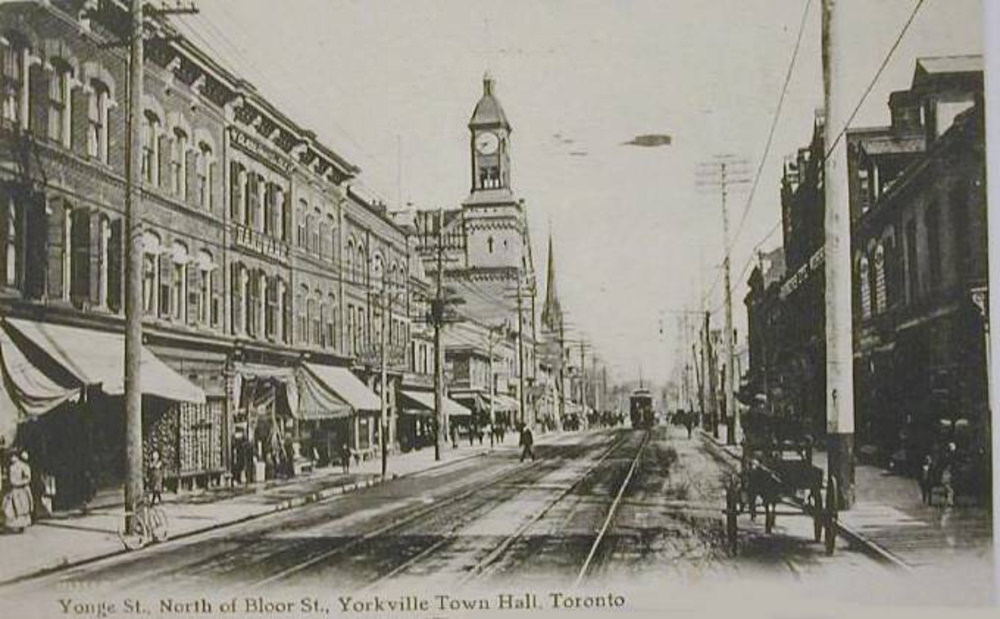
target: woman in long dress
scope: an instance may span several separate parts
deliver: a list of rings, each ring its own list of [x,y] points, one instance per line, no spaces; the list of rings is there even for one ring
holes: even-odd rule
[[[31,524],[32,498],[30,486],[31,478],[31,471],[28,461],[28,456],[26,452],[12,456],[8,474],[8,487],[4,495],[2,503],[6,529],[21,532]]]

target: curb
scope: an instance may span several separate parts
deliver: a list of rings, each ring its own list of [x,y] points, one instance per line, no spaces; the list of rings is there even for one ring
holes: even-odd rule
[[[879,562],[910,573],[914,569],[902,559],[890,551],[871,539],[838,520],[836,524],[838,533],[869,556]],[[719,452],[738,462],[740,461],[740,457],[730,452],[725,445],[721,444],[704,430],[700,430],[702,437],[716,449],[712,450]],[[801,507],[801,502],[795,501]]]
[[[386,477],[376,474],[363,481],[341,484],[286,499],[272,505],[257,513],[249,514],[233,520],[228,520],[193,529],[171,536],[164,542],[131,551],[121,548],[108,552],[72,561],[64,560],[56,565],[41,568],[29,573],[16,576],[0,581],[0,587],[5,587],[75,568],[120,556],[154,548],[160,548],[169,543],[243,523],[318,502],[362,489],[368,488],[393,480],[446,467],[479,457],[484,457],[490,453],[490,449],[485,449],[443,462],[436,463],[428,467],[403,473],[391,473]]]

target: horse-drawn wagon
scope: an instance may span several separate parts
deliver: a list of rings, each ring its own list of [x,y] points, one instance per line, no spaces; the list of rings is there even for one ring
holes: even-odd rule
[[[765,533],[771,533],[776,522],[779,504],[793,505],[814,520],[814,540],[818,542],[825,536],[827,554],[834,552],[837,524],[837,487],[835,478],[831,477],[826,481],[824,497],[824,470],[813,464],[813,440],[796,421],[777,417],[755,410],[746,415],[744,421],[744,437],[740,470],[731,476],[726,486],[726,524],[727,542],[734,555],[737,549],[738,515],[749,514],[755,521],[759,499],[764,517]]]

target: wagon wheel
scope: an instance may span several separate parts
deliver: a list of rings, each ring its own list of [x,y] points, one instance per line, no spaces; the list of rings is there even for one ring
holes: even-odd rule
[[[839,491],[837,479],[831,474],[828,479],[825,516],[826,526],[825,549],[828,556],[832,555],[835,549],[838,514],[838,499]]]
[[[737,553],[737,529],[738,501],[739,489],[735,479],[731,478],[726,488],[726,535],[727,541],[731,554],[735,556]]]
[[[818,542],[822,541],[824,524],[823,501],[821,485],[821,481],[811,489],[808,499],[809,508],[813,519],[814,529],[814,541]]]

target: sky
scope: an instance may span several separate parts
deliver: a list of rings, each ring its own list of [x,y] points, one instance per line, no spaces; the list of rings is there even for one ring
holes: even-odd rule
[[[809,142],[815,111],[822,106],[819,0],[604,1],[386,0],[198,0],[200,15],[179,18],[193,39],[251,81],[260,92],[362,169],[359,182],[395,208],[456,208],[470,191],[468,119],[482,92],[482,74],[488,70],[496,80],[495,90],[513,127],[511,183],[527,209],[542,308],[548,233],[554,238],[560,300],[573,331],[591,343],[615,380],[635,379],[640,370],[648,381],[661,382],[677,367],[680,311],[712,310],[714,325],[722,325],[722,215],[719,195],[695,185],[697,166],[725,153],[744,160],[751,178],[760,163],[804,12],[806,26],[772,144],[751,202],[747,185],[728,197],[731,233],[746,219],[732,245],[733,315],[741,340],[746,332],[745,283],[756,247],[765,250],[781,245],[780,218],[779,185],[783,158]],[[909,87],[917,56],[982,53],[981,0],[927,0],[858,114],[854,126],[887,125],[889,92]],[[916,4],[916,0],[840,0],[848,22],[846,89],[852,101],[859,100]],[[651,149],[623,144],[641,134],[669,134],[671,144]]]

